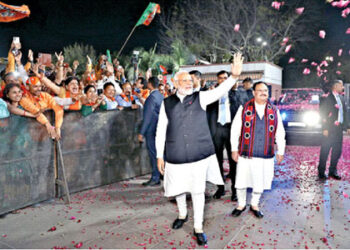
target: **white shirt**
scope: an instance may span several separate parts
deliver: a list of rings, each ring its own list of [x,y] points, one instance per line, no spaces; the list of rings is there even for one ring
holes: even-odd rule
[[[221,106],[224,105],[225,111],[225,123],[231,123],[231,118],[230,105],[228,93],[227,91],[219,100],[218,107],[218,118],[217,122],[220,123],[221,113]],[[221,103],[221,98],[226,97],[225,102],[226,103]]]
[[[105,75],[103,78],[103,79],[98,81],[97,84],[97,89],[103,89],[104,84],[107,82],[112,82],[115,88],[116,92],[116,96],[121,94],[122,92],[122,90],[119,85],[115,80],[113,75],[107,78]]]
[[[231,147],[232,152],[234,151],[238,151],[239,142],[240,134],[241,136],[242,118],[242,114],[243,108],[244,107],[240,106],[236,114],[232,123],[231,130]],[[278,123],[275,137],[278,151],[277,155],[284,155],[286,142],[285,139],[285,131],[284,129],[282,119],[279,110],[277,110]],[[255,102],[255,106],[257,114],[260,118],[261,120],[263,117],[265,112],[265,108],[266,104],[260,105]]]
[[[345,118],[341,117],[342,113],[341,112],[342,107],[343,109],[342,104],[339,94],[338,94],[334,92],[331,94],[333,94],[336,100],[339,107],[338,110],[338,120],[336,120],[340,123],[342,123],[344,119]]]
[[[199,91],[199,101],[201,106],[203,110],[206,110],[206,106],[218,100],[222,96],[230,90],[237,80],[231,77],[230,77],[226,80],[216,88],[212,90],[204,91]],[[168,119],[166,114],[164,105],[164,101],[163,101],[160,108],[159,119],[157,127],[156,138],[156,144],[157,158],[163,158],[166,138],[166,134],[168,122]],[[182,103],[186,95],[182,95],[177,92],[176,94]]]

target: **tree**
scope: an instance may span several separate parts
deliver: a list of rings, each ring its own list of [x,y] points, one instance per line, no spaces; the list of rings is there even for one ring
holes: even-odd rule
[[[218,62],[227,61],[235,51],[241,51],[248,61],[259,60],[265,60],[277,63],[281,56],[285,55],[285,49],[287,45],[292,45],[293,47],[299,43],[314,41],[317,36],[318,31],[323,24],[322,17],[322,5],[315,0],[288,0],[277,10],[271,7],[271,0],[193,0],[189,1],[179,1],[175,6],[162,16],[161,21],[163,28],[160,35],[161,41],[162,51],[171,52],[171,44],[176,41],[182,41],[184,45],[195,55],[200,59],[206,60],[210,62]],[[304,7],[305,11],[301,14],[296,13],[297,7]],[[234,27],[239,24],[239,30],[234,31]],[[283,42],[284,39],[288,39],[288,42]]]
[[[70,45],[63,48],[63,53],[65,58],[65,62],[68,62],[71,66],[74,60],[78,60],[80,64],[77,70],[79,74],[84,72],[85,71],[85,67],[87,60],[87,55],[90,57],[93,63],[96,62],[96,52],[92,45],[86,45],[75,43],[74,45]]]

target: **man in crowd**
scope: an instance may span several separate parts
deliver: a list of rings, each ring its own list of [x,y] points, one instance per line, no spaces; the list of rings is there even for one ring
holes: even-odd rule
[[[58,140],[61,138],[61,128],[63,121],[63,116],[64,112],[61,106],[57,104],[52,96],[45,92],[41,92],[42,85],[40,79],[37,77],[30,77],[27,81],[27,85],[29,92],[21,99],[20,104],[23,108],[29,112],[34,115],[39,113],[41,114],[36,118],[41,124],[45,125],[48,132],[51,137]],[[44,114],[40,113],[51,109],[55,111],[55,127],[52,126],[49,121]]]
[[[238,207],[231,213],[235,217],[239,216],[246,208],[246,198],[247,188],[252,188],[253,190],[250,209],[257,218],[262,218],[263,214],[260,210],[258,206],[261,195],[265,189],[271,189],[272,180],[274,175],[274,145],[276,141],[278,151],[276,156],[277,164],[282,163],[285,147],[285,133],[281,117],[279,111],[268,101],[268,85],[264,82],[256,82],[253,87],[253,92],[254,98],[244,104],[244,106],[240,106],[233,121],[231,129],[232,159],[237,162],[237,172],[235,185],[238,199]]]
[[[194,213],[194,234],[199,245],[203,245],[207,243],[207,238],[203,230],[203,217],[205,200],[204,195],[206,181],[223,185],[223,181],[219,171],[218,163],[215,154],[215,149],[211,138],[205,110],[207,106],[217,100],[232,88],[241,73],[243,62],[243,57],[239,53],[234,55],[234,63],[232,66],[232,76],[223,83],[217,88],[211,91],[205,91],[193,92],[193,80],[188,72],[181,71],[176,74],[174,78],[177,90],[176,94],[169,97],[164,100],[161,106],[156,137],[156,143],[158,167],[161,174],[164,174],[164,182],[165,196],[176,196],[176,200],[179,212],[179,217],[173,222],[172,229],[180,229],[188,219],[186,203],[186,192],[191,193]],[[164,163],[164,152],[166,161]]]
[[[329,176],[337,180],[341,179],[337,171],[337,164],[340,157],[342,153],[343,131],[345,129],[347,129],[347,133],[350,134],[350,126],[346,108],[345,103],[341,94],[344,90],[343,82],[340,80],[333,80],[331,88],[331,92],[322,102],[320,106],[322,117],[322,127],[323,133],[318,170],[318,175],[320,180],[324,180],[327,178],[325,172],[326,164],[330,149],[332,148],[331,160],[329,170]]]
[[[216,154],[219,164],[222,177],[224,180],[223,160],[224,162],[223,152],[224,148],[226,149],[228,156],[230,156],[231,148],[230,137],[230,133],[231,123],[237,111],[239,106],[243,104],[242,92],[237,90],[238,83],[236,83],[231,90],[219,99],[219,101],[215,102],[208,106],[207,111],[208,121],[210,130],[213,140]],[[231,188],[232,192],[231,199],[233,201],[237,201],[235,185],[236,164],[231,157],[228,157],[229,165],[230,169],[229,176],[231,180]],[[228,72],[224,71],[217,72],[217,78],[218,86],[220,86],[229,76]],[[217,190],[213,197],[216,199],[220,199],[225,193],[225,189],[224,185],[219,185]]]
[[[125,82],[122,87],[123,89],[123,93],[122,93],[116,97],[116,101],[118,102],[118,106],[123,107],[130,107],[133,109],[137,109],[141,107],[142,107],[142,105],[139,100],[135,95],[132,95],[132,88],[130,83],[129,82]]]
[[[201,73],[197,70],[193,70],[188,73],[191,75],[193,81],[193,85],[194,91],[200,91],[201,89]]]
[[[159,81],[157,77],[151,77],[148,81],[147,87],[150,91],[150,94],[145,103],[143,113],[143,120],[140,132],[138,136],[139,141],[142,142],[144,137],[146,140],[146,144],[149,155],[151,165],[152,169],[152,175],[150,180],[142,184],[145,186],[154,186],[160,184],[160,175],[159,171],[157,167],[156,150],[155,142],[156,130],[159,116],[159,112],[161,104],[164,98],[162,94],[158,91],[158,87]]]
[[[253,95],[252,86],[253,82],[251,78],[248,77],[244,79],[242,83],[243,85],[243,89],[245,90],[246,96],[247,101],[252,99],[254,97]]]

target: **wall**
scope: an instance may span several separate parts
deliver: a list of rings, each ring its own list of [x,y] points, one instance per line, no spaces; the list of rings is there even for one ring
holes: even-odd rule
[[[141,121],[141,110],[128,110],[116,111],[96,112],[87,117],[82,117],[80,112],[73,112],[65,113],[64,122],[62,128],[62,137],[61,144],[68,184],[71,193],[146,174],[150,172],[149,160],[145,145],[137,142],[138,127]],[[54,166],[56,162],[54,143],[48,136],[45,128],[35,120],[16,116],[12,116],[9,118],[0,120],[0,214],[27,206],[55,197],[55,175]],[[47,112],[47,117],[51,118],[52,114]]]

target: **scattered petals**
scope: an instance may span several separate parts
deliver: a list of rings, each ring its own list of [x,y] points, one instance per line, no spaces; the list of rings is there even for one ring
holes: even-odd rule
[[[75,216],[71,216],[69,220],[75,220],[77,218]]]
[[[336,74],[340,75],[341,73],[341,71],[336,71]]]
[[[349,195],[343,191],[343,195],[345,198],[349,198]]]
[[[54,226],[52,227],[47,231],[50,232],[56,231],[56,229],[58,229]]]
[[[83,243],[81,242],[78,243],[73,246],[76,248],[81,248],[83,245]]]
[[[289,61],[288,62],[288,63],[292,63],[296,60],[295,59],[294,57],[290,57]]]
[[[292,46],[293,45],[287,45],[285,49],[285,53],[288,53],[290,50]]]
[[[286,45],[288,43],[289,39],[290,38],[287,37],[283,38],[281,45],[282,46]],[[350,53],[350,52],[349,51],[349,53]]]
[[[338,56],[341,56],[343,51],[343,49],[339,49],[338,52]]]
[[[338,121],[336,121],[334,122],[335,126],[339,126],[340,124],[340,122]]]
[[[303,13],[304,9],[304,7],[299,7],[301,8],[297,8],[296,11],[297,14],[300,15]]]
[[[277,10],[279,10],[282,5],[283,7],[284,3],[285,2],[281,2],[276,1],[272,2],[272,5],[271,6]]]
[[[234,27],[234,31],[237,32],[240,30],[240,24],[236,24]]]
[[[325,38],[326,34],[327,33],[323,30],[320,30],[319,33],[319,37],[323,39]]]
[[[350,34],[350,29],[349,27],[346,31],[346,34]]]
[[[347,8],[343,10],[342,13],[342,17],[345,18],[350,14],[350,8]]]
[[[310,73],[310,69],[308,68],[304,68],[303,73],[305,75],[311,74]]]
[[[308,59],[303,59],[302,58],[301,63],[305,63],[308,62]]]

